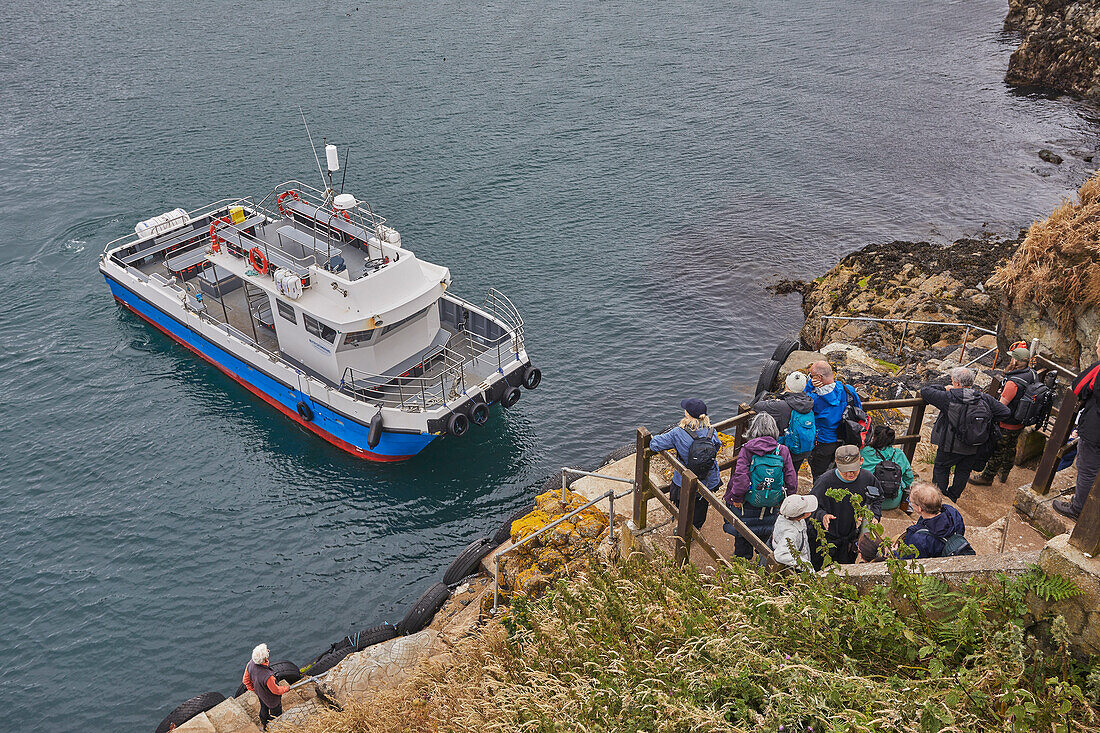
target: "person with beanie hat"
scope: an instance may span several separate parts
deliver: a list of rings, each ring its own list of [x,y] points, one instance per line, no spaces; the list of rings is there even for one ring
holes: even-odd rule
[[[811,563],[811,554],[806,520],[818,509],[818,501],[815,496],[794,494],[787,497],[780,506],[779,515],[776,519],[771,540],[771,545],[776,561],[787,566],[796,567],[801,563],[809,567]]]
[[[716,431],[711,427],[705,403],[698,398],[688,398],[681,401],[684,415],[678,426],[651,438],[650,448],[655,451],[675,449],[681,463],[687,460],[693,442],[698,438],[708,437],[718,450],[722,445]],[[709,504],[704,497],[697,495],[694,503],[693,526],[699,530],[705,522]],[[708,473],[698,476],[701,483],[709,490],[716,491],[720,485],[721,480],[717,462],[714,462]],[[679,506],[681,485],[681,477],[679,471],[674,471],[669,496],[674,505]]]

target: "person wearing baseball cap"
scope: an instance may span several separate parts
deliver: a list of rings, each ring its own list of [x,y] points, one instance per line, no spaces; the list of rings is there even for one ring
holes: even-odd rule
[[[813,515],[824,528],[829,546],[829,556],[838,563],[854,563],[858,553],[858,540],[862,530],[862,520],[856,516],[851,497],[859,497],[863,506],[869,507],[877,520],[881,518],[882,493],[873,474],[862,468],[862,457],[858,447],[850,445],[843,445],[835,450],[835,464],[815,481],[811,495],[817,498],[818,506]],[[816,531],[809,536],[814,568],[818,570],[825,559],[819,555]],[[838,489],[847,491],[850,495],[838,500],[828,495],[829,490]]]
[[[650,447],[654,452],[675,448],[679,460],[689,467],[693,443],[706,441],[713,445],[715,454],[722,444],[716,432],[711,426],[707,412],[707,407],[703,400],[696,398],[686,398],[680,403],[684,413],[679,425],[661,434],[652,437]],[[698,468],[695,473],[705,487],[712,491],[716,491],[720,484],[720,475],[717,462],[712,460],[709,466]],[[705,498],[697,494],[694,505],[693,526],[697,529],[701,528],[705,521],[709,505]],[[681,483],[681,477],[679,471],[674,471],[669,496],[674,505],[679,506]]]
[[[816,496],[793,494],[785,498],[779,509],[779,515],[776,519],[771,539],[771,544],[776,561],[784,565],[796,567],[801,563],[809,567],[812,561],[806,520],[819,508]]]
[[[1026,342],[1018,341],[1011,346],[1007,354],[1009,360],[1003,376],[1003,383],[997,399],[1012,411],[1013,415],[1009,418],[1000,422],[1001,434],[981,474],[970,478],[969,483],[976,485],[991,485],[997,475],[1002,483],[1007,482],[1009,474],[1014,463],[1019,439],[1024,426],[1015,420],[1016,408],[1027,386],[1039,380],[1037,374],[1029,365],[1031,354]]]

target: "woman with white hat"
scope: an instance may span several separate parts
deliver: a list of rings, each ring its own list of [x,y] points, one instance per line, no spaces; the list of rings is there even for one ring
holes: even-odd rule
[[[811,563],[810,547],[806,520],[817,510],[818,502],[816,496],[795,494],[786,497],[780,507],[779,514],[775,521],[771,542],[776,561],[787,566],[797,567],[800,561],[809,567]]]

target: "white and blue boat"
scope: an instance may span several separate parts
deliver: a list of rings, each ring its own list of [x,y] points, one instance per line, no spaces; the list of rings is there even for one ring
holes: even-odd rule
[[[330,173],[339,167],[335,147],[326,146],[330,183],[323,191],[294,180],[281,184],[258,202],[251,197],[222,200],[193,211],[177,209],[139,223],[134,234],[108,243],[98,265],[117,301],[309,431],[356,456],[375,461],[398,461],[418,454],[439,436],[462,436],[490,418],[490,405],[513,406],[524,389],[536,389],[542,378],[525,351],[523,320],[509,299],[492,288],[480,306],[449,293],[452,278],[448,268],[421,260],[403,245],[399,233],[351,195],[333,191]]]

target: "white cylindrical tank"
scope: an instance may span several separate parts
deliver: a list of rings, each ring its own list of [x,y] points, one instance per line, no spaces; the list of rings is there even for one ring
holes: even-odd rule
[[[340,169],[339,164],[337,147],[328,143],[325,147],[326,158],[327,160],[327,165],[329,172],[334,172]]]
[[[190,218],[186,211],[180,207],[157,216],[138,222],[134,232],[143,238],[164,233],[190,223]]]
[[[383,225],[381,228],[381,232],[385,241],[390,244],[395,245],[400,245],[401,239],[399,233],[394,229]]]

